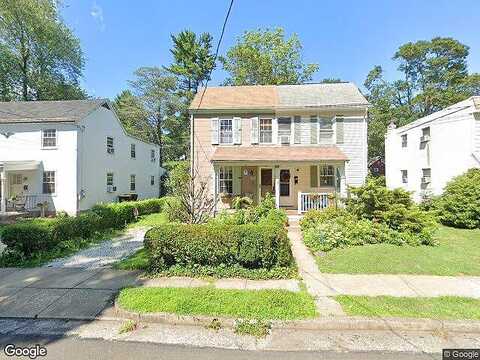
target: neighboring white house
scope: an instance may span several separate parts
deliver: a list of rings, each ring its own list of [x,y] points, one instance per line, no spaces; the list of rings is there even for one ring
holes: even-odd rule
[[[64,211],[72,215],[87,209],[100,202],[116,202],[119,195],[133,193],[138,194],[138,199],[158,197],[160,177],[163,172],[159,165],[159,147],[127,135],[111,105],[107,100],[79,100],[67,101],[6,102],[0,104],[0,175],[1,179],[0,196],[0,212],[14,211],[19,207],[28,210],[38,209],[38,204],[47,203],[49,212]]]
[[[471,168],[480,168],[480,97],[473,97],[417,120],[405,126],[397,128],[392,124],[388,129],[385,142],[386,182],[389,188],[403,188],[413,192],[414,200],[419,201],[425,196],[441,194],[448,181]]]
[[[192,167],[201,181],[209,184],[213,198],[223,200],[216,206],[223,207],[236,195],[247,196],[258,202],[268,193],[275,194],[276,206],[302,213],[312,208],[322,208],[328,206],[332,194],[347,196],[347,186],[358,186],[363,184],[367,173],[367,111],[369,103],[353,83],[337,83],[333,84],[315,84],[268,86],[235,86],[209,87],[206,91],[200,90],[190,106],[192,126]]]

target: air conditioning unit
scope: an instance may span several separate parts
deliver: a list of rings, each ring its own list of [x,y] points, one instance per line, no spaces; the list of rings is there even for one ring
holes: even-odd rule
[[[112,192],[116,191],[116,187],[112,185],[107,185],[106,191],[109,193],[114,193]]]
[[[422,142],[426,142],[430,141],[430,135],[425,135],[421,137],[420,140]]]
[[[280,138],[280,143],[283,145],[289,145],[290,143],[290,135],[281,135]]]
[[[114,154],[115,150],[114,152],[114,148],[107,148],[107,153],[112,154]]]
[[[431,177],[429,176],[425,176],[421,178],[422,185],[423,184],[429,184],[431,181]]]

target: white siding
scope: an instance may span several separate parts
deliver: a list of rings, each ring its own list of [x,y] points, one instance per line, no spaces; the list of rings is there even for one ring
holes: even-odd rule
[[[387,133],[386,142],[386,181],[389,188],[402,187],[412,192],[416,201],[421,201],[423,195],[431,194],[438,195],[442,193],[445,186],[452,178],[463,173],[471,167],[479,167],[479,164],[472,155],[474,151],[474,125],[471,110],[465,109],[423,124],[391,130]],[[421,184],[422,168],[431,168],[431,183],[427,186]],[[425,144],[421,144],[422,129],[429,126],[431,140]],[[403,184],[401,180],[401,170],[408,170],[408,184]],[[401,134],[407,134],[408,144],[407,148],[402,148],[401,139]]]
[[[346,164],[345,169],[345,173],[347,185],[355,186],[359,186],[363,184],[367,173],[367,122],[365,118],[361,117],[344,117],[344,143],[336,145],[345,153],[349,160]]]
[[[474,150],[477,155],[480,156],[480,112],[478,113],[477,113],[474,119],[475,126],[474,124],[475,133]]]
[[[76,214],[77,204],[77,133],[78,129],[75,125],[65,124],[2,124],[0,128],[0,132],[10,132],[15,133],[8,138],[0,135],[0,161],[41,161],[40,168],[36,171],[20,172],[25,179],[23,185],[28,185],[28,190],[21,190],[22,195],[37,195],[42,194],[43,171],[56,171],[56,195],[48,195],[49,211],[64,211],[72,215]],[[57,129],[57,149],[42,149],[42,129]]]
[[[84,151],[79,155],[79,167],[83,170],[79,179],[79,189],[85,190],[85,197],[80,202],[80,210],[87,209],[99,202],[109,202],[116,201],[119,194],[130,193],[130,175],[136,175],[136,188],[134,192],[138,194],[140,199],[158,197],[159,193],[160,172],[159,163],[159,153],[158,146],[148,144],[126,135],[114,113],[104,108],[100,108],[83,120],[81,124],[85,126],[84,132],[79,133],[79,140]],[[110,172],[114,173],[114,184],[117,188],[116,192],[110,193],[106,192],[106,174]],[[106,153],[106,136],[114,137],[115,154]],[[136,144],[136,158],[132,159],[130,155],[130,144]],[[155,162],[151,162],[150,157],[151,150],[155,150]],[[150,184],[151,175],[155,176],[155,185]]]

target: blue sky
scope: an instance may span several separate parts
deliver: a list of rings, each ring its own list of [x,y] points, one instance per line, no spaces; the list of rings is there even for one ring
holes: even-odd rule
[[[394,79],[396,66],[391,59],[396,49],[405,42],[441,36],[454,37],[470,47],[469,65],[471,72],[480,72],[480,0],[353,0],[331,1],[321,0],[235,0],[220,53],[224,53],[244,31],[261,27],[283,27],[287,34],[297,33],[302,41],[304,61],[319,63],[320,69],[313,79],[317,81],[330,76],[354,82],[361,87],[366,76],[374,65],[382,65],[387,72],[387,77]],[[169,64],[171,60],[169,49],[171,45],[170,35],[187,28],[197,32],[211,32],[216,45],[229,0],[65,0],[62,17],[80,39],[86,58],[83,85],[92,96],[112,98],[122,90],[126,88],[134,70],[142,66],[160,66]],[[220,84],[225,77],[225,73],[218,67],[214,72],[211,84]]]

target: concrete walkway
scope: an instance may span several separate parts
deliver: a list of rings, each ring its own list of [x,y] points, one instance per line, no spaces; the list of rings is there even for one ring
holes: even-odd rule
[[[303,242],[300,228],[297,220],[291,220],[288,232],[292,245],[292,251],[298,265],[300,276],[304,279],[308,291],[316,299],[318,311],[323,315],[344,315],[340,305],[332,299],[333,296],[342,295],[353,295],[376,296],[385,295],[403,297],[422,297],[457,296],[475,298],[480,298],[480,277],[467,276],[463,277],[437,276],[413,275],[393,275],[375,274],[371,275],[329,274],[320,272],[313,256]]]
[[[143,247],[143,241],[147,228],[135,228],[129,230],[122,236],[102,242],[95,246],[88,248],[77,253],[72,256],[65,258],[57,259],[43,266],[45,267],[58,268],[75,268],[94,269],[108,267],[114,263],[123,259],[134,253]]]

